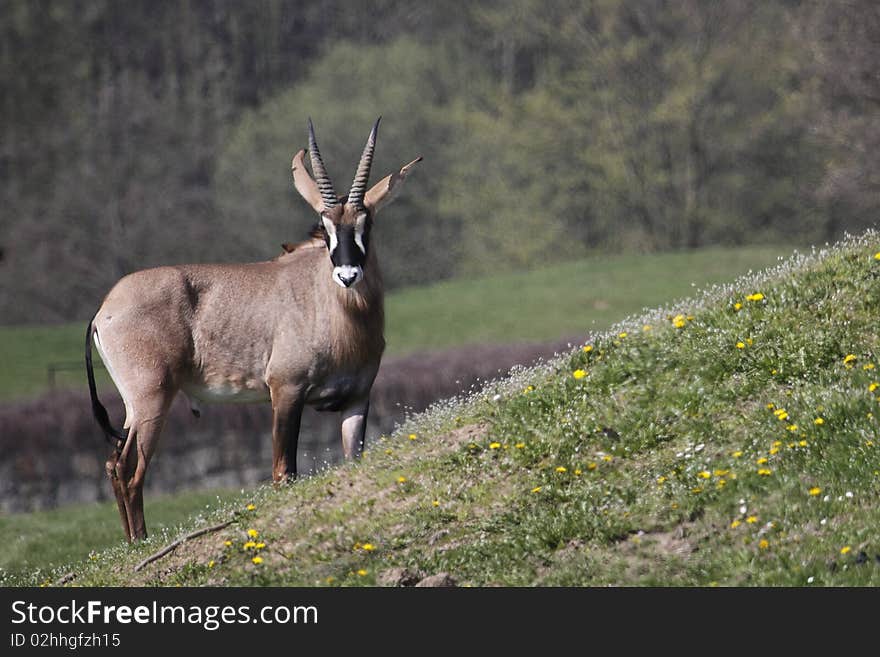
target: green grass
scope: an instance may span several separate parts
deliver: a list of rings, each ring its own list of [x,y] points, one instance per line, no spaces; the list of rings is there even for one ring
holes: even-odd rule
[[[387,583],[397,568],[420,574],[449,573],[460,583],[474,585],[880,585],[880,408],[880,234],[870,233],[814,255],[794,259],[775,269],[624,322],[593,338],[591,347],[517,374],[482,393],[438,406],[369,450],[362,462],[336,468],[284,489],[263,488],[221,505],[190,524],[236,518],[229,528],[194,540],[136,575],[132,565],[162,545],[170,535],[131,547],[117,545],[73,566],[77,583],[87,585],[369,585]],[[49,572],[8,576],[7,584],[46,581]],[[265,547],[247,543],[249,529]]]
[[[541,341],[573,336],[608,327],[614,321],[648,306],[691,294],[693,284],[714,284],[775,262],[782,249],[749,247],[738,249],[707,249],[683,253],[639,256],[601,256],[531,272],[503,275],[471,281],[460,280],[395,292],[387,297],[387,354],[399,355],[425,348],[439,348],[481,342]],[[26,398],[47,390],[47,367],[53,363],[72,363],[74,369],[56,373],[56,385],[85,388],[85,375],[82,369],[85,322],[52,327],[0,327],[0,399]],[[102,370],[96,370],[100,385],[109,385],[109,379]]]
[[[4,549],[0,554],[0,569],[10,572],[45,570],[72,560],[86,560],[90,554],[122,541],[122,530],[115,501],[106,503],[70,505],[59,509],[21,514],[0,515],[0,534],[6,537]],[[145,513],[151,520],[151,529],[161,535],[173,530],[182,523],[193,518],[200,510],[216,507],[218,501],[237,498],[237,493],[229,491],[196,491],[183,494],[148,496],[145,502]]]
[[[607,328],[614,322],[643,309],[693,294],[695,288],[728,281],[751,270],[763,269],[791,251],[790,247],[750,247],[734,249],[704,249],[678,253],[642,255],[595,256],[583,260],[529,272],[502,275],[470,281],[456,280],[397,292],[388,298],[387,334],[390,352],[410,352],[423,348],[440,348],[466,343],[498,343],[520,341],[541,341],[582,335]]]

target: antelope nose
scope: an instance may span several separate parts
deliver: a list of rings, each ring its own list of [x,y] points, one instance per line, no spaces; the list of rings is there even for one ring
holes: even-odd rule
[[[345,287],[350,287],[354,283],[357,278],[357,274],[355,271],[354,273],[348,274],[339,273],[338,277]]]

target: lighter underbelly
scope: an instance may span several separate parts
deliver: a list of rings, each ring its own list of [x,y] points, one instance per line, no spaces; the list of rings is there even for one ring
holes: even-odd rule
[[[207,403],[216,402],[263,402],[271,400],[268,387],[261,382],[255,382],[249,385],[242,385],[227,383],[216,383],[194,382],[182,387],[188,397]]]

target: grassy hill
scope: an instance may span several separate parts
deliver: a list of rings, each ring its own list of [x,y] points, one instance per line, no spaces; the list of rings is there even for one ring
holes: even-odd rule
[[[684,301],[620,323],[582,349],[536,368],[524,369],[480,394],[441,404],[369,450],[364,459],[279,490],[265,487],[217,506],[178,530],[163,532],[136,547],[117,545],[72,566],[6,578],[5,583],[50,582],[69,569],[83,585],[236,585],[240,584],[353,585],[391,584],[445,571],[462,585],[880,585],[880,339],[880,234],[870,233]],[[187,542],[172,554],[134,574],[134,565],[181,532],[234,517],[230,527]]]
[[[609,327],[612,322],[646,307],[692,293],[692,286],[722,282],[753,269],[760,269],[774,263],[782,250],[777,247],[750,247],[737,249],[705,249],[687,252],[638,256],[601,256],[531,272],[500,275],[484,279],[448,281],[432,286],[400,290],[388,296],[386,314],[388,353],[392,355],[411,353],[419,349],[447,347],[467,343],[553,340]],[[0,327],[0,400],[30,397],[47,390],[47,368],[52,364],[69,364],[72,369],[56,372],[56,384],[84,388],[85,376],[81,367],[85,322],[49,327]],[[110,384],[102,369],[96,373],[103,385]]]

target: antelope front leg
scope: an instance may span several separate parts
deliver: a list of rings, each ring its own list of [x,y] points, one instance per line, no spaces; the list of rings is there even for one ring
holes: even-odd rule
[[[363,452],[365,441],[366,422],[369,410],[369,398],[354,403],[342,410],[342,420],[341,427],[343,450],[346,459],[359,458]]]
[[[304,401],[299,388],[284,388],[270,391],[272,395],[273,417],[273,482],[278,483],[285,481],[291,481],[296,478],[296,457],[299,431]]]

